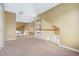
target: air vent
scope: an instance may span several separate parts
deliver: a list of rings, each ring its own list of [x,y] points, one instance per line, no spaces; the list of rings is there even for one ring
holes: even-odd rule
[[[25,12],[23,11],[21,11],[20,10],[19,15],[21,15]]]

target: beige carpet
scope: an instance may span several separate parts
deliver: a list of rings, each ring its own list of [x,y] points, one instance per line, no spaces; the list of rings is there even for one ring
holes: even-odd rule
[[[52,43],[47,42],[39,39],[31,38],[27,38],[29,39],[24,39],[9,41],[5,42],[5,47],[0,51],[0,55],[3,56],[78,56],[79,54],[79,53],[68,50],[60,47]]]

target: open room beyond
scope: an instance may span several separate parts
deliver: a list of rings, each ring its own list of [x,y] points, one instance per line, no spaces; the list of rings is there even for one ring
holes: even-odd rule
[[[78,32],[79,28],[78,24],[79,14],[79,3],[0,3],[0,56],[79,56],[79,30]]]

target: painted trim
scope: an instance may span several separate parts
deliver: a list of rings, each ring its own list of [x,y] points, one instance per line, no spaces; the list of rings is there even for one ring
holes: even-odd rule
[[[7,41],[12,40],[16,40],[16,38],[11,38],[9,39],[5,39],[4,42]]]
[[[59,39],[57,43],[57,45],[58,45],[63,48],[65,48],[72,51],[77,52],[79,52],[79,50],[65,45],[62,45],[60,42],[60,37],[58,37]]]
[[[74,48],[69,47],[61,44],[59,44],[59,46],[67,49],[75,52],[79,52],[79,50]]]
[[[79,52],[79,50],[65,45],[62,45],[60,42],[60,38],[59,41],[57,42],[57,46],[58,45],[63,48],[65,48],[72,51],[77,52]]]
[[[10,12],[15,14],[17,13],[13,11],[8,9],[5,9],[5,11]]]

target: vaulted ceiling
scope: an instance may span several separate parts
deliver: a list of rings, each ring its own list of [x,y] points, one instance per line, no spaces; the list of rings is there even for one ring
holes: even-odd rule
[[[51,8],[52,8],[59,4],[60,3],[6,3],[5,6],[5,10],[8,11],[16,13],[16,22],[24,22],[29,23],[33,21],[34,21],[34,17],[35,17],[40,14]]]

